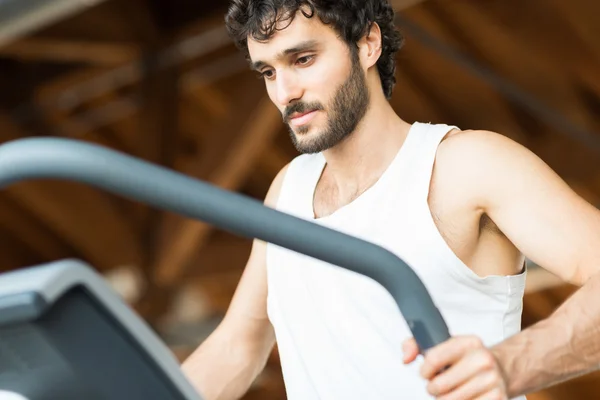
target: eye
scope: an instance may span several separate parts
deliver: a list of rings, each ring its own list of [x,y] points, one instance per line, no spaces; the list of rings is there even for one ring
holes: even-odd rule
[[[314,59],[314,56],[310,55],[306,56],[304,56],[297,59],[296,62],[297,63],[301,65],[304,65],[310,62]]]
[[[272,70],[266,70],[259,73],[259,78],[262,79],[273,79],[274,75],[274,71]]]

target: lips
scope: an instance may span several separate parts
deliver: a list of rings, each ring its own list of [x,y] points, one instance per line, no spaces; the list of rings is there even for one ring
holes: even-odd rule
[[[315,111],[316,110],[312,110],[301,113],[295,113],[290,116],[290,119],[300,118],[301,117]]]
[[[296,113],[291,115],[290,118],[291,123],[297,126],[305,125],[306,124],[312,120],[316,114],[317,110],[313,110],[305,113]]]

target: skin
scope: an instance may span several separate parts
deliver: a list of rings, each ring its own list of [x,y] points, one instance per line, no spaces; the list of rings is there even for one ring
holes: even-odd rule
[[[432,178],[429,206],[440,232],[456,255],[478,275],[508,275],[521,273],[525,256],[564,280],[582,287],[549,318],[489,349],[478,338],[469,336],[455,337],[423,354],[422,376],[429,380],[428,391],[438,399],[504,399],[544,388],[596,368],[600,360],[600,302],[594,301],[600,285],[600,212],[577,195],[540,159],[527,149],[497,133],[486,131],[452,131],[439,146]],[[316,18],[308,19],[298,13],[294,21],[265,43],[249,40],[250,55],[256,69],[264,76],[267,93],[285,118],[293,104],[319,102],[325,108],[314,113],[302,127],[290,120],[291,134],[300,147],[313,143],[326,131],[331,114],[331,98],[351,72],[350,52],[334,31]],[[182,365],[184,374],[207,399],[232,399],[242,397],[264,366],[276,339],[266,313],[266,277],[265,244],[255,240],[250,258],[223,323]],[[333,147],[323,151],[327,164],[315,193],[314,212],[316,217],[328,215],[350,202],[376,182],[403,144],[410,126],[396,114],[383,94],[376,66],[381,46],[381,34],[376,24],[358,44],[358,59],[370,93],[368,109],[353,133]],[[276,177],[265,201],[265,205],[274,207],[287,166]],[[403,345],[406,363],[414,362],[420,353],[413,339],[408,338]],[[294,48],[302,50],[284,55],[284,50]],[[310,47],[301,48],[308,40]]]

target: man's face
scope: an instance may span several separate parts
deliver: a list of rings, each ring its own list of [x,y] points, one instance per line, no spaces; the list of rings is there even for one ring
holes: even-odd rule
[[[264,77],[268,95],[281,112],[285,123],[289,126],[291,139],[300,153],[314,153],[326,150],[336,145],[354,131],[367,110],[369,102],[369,93],[364,72],[360,65],[357,53],[351,51],[329,26],[323,24],[318,17],[306,18],[302,13],[298,13],[290,25],[288,20],[283,23],[286,28],[279,31],[266,43],[261,43],[249,38],[248,43],[249,51],[253,66]]]

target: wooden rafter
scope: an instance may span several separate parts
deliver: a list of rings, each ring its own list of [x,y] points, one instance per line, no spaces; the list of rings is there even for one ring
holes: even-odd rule
[[[396,12],[402,11],[425,1],[426,0],[390,0],[390,3]]]
[[[477,11],[470,1],[454,1],[451,8],[442,6],[434,7],[430,4],[429,10],[435,13],[439,22],[445,24],[453,31],[454,35],[462,47],[466,47],[480,55],[499,74],[520,87],[524,91],[536,98],[539,103],[553,108],[575,123],[586,127],[591,125],[593,118],[585,110],[585,106],[568,77],[559,67],[534,47],[523,46],[521,40],[499,24],[486,13]],[[477,32],[476,35],[467,34],[467,32]]]
[[[425,103],[432,103],[432,109],[444,110],[444,114],[449,115],[452,119],[444,123],[460,124],[464,121],[469,121],[471,126],[458,126],[463,129],[490,129],[506,135],[519,142],[526,142],[527,136],[519,122],[509,108],[507,103],[495,90],[485,83],[471,76],[459,67],[428,48],[412,41],[411,46],[406,48],[401,70],[416,88],[425,95]],[[428,31],[433,32],[440,37],[446,37],[451,34],[429,13],[421,7],[416,7],[407,12],[407,17]],[[471,89],[465,91],[466,86]],[[409,98],[406,103],[411,103]]]
[[[220,151],[210,148],[218,157],[213,162],[209,162],[199,169],[185,171],[189,176],[208,177],[208,181],[220,187],[235,191],[243,183],[257,161],[281,127],[281,115],[268,98],[263,98],[254,110],[240,136],[230,134],[226,137],[221,137]],[[163,247],[164,251],[158,257],[155,269],[157,281],[163,286],[170,286],[177,282],[183,276],[193,254],[197,251],[211,230],[210,226],[198,221],[188,220],[182,220],[169,241],[169,245]]]
[[[415,68],[408,63],[402,60],[398,62],[396,75],[397,77],[397,84],[393,93],[392,104],[396,111],[401,117],[410,122],[417,121],[448,122],[454,119],[434,96],[428,96],[427,94],[431,87],[427,88],[421,85],[419,81],[420,76],[415,76]]]
[[[600,62],[600,42],[598,38],[600,35],[600,29],[597,22],[597,16],[600,15],[600,7],[597,2],[581,1],[566,2],[559,0],[551,0],[546,3],[551,7],[555,8],[582,43],[584,43],[594,55],[597,61]]]
[[[472,124],[476,121],[481,120],[483,124],[495,125],[501,128],[499,132],[514,138],[513,134],[517,133],[522,137],[529,137],[533,135],[523,129],[522,119],[516,118],[513,109],[507,106],[506,101],[494,90],[483,82],[478,81],[471,77],[457,66],[443,60],[433,52],[427,51],[424,47],[414,44],[406,50],[411,54],[402,62],[409,67],[413,65],[417,76],[436,79],[422,79],[420,87],[425,88],[430,87],[429,97],[441,99],[444,109],[451,111],[458,115],[464,115]],[[595,155],[592,149],[582,149],[578,142],[569,140],[566,135],[556,135],[549,138],[540,134],[541,132],[533,132],[535,137],[541,136],[546,140],[534,142],[530,140],[525,142],[531,145],[533,151],[541,155],[553,168],[560,170],[565,166],[570,166],[571,171],[579,171],[579,175],[586,170],[593,173],[595,164],[592,160]],[[410,18],[429,32],[446,41],[452,41],[452,34],[441,24],[439,19],[435,18],[423,8],[412,9],[408,14]],[[552,145],[555,141],[560,144],[556,147],[556,154],[560,154],[562,158],[578,158],[567,163],[559,163],[559,159],[552,156],[546,151],[542,151],[545,146]],[[563,176],[568,180],[578,182],[581,178],[574,173]],[[588,168],[578,168],[571,166],[574,161],[578,161],[577,165],[582,166],[585,159],[588,164]],[[565,151],[564,145],[571,141],[570,147],[573,151]],[[436,86],[432,87],[431,81],[436,81]],[[551,127],[547,127],[543,132],[550,131]],[[463,88],[469,88],[468,92]],[[584,158],[580,157],[583,153]]]
[[[270,149],[266,150],[262,156],[261,156],[257,166],[259,170],[264,171],[265,175],[273,179],[286,164],[290,162],[292,158],[280,148],[276,146],[272,146]]]
[[[102,66],[114,66],[130,61],[138,56],[138,47],[134,44],[93,42],[80,40],[66,39],[34,38],[24,38],[0,48],[0,55],[25,61],[79,63]]]
[[[133,27],[133,34],[137,39],[140,48],[147,49],[156,45],[161,39],[161,32],[157,25],[155,16],[147,1],[143,0],[128,0],[126,1],[119,1],[114,3],[115,6],[128,22]]]
[[[5,189],[5,195],[26,208],[80,252],[85,259],[99,268],[106,269],[122,264],[137,264],[141,257],[141,249],[125,216],[120,214],[111,199],[94,189],[82,185],[66,182],[35,181],[37,182],[22,182]],[[5,116],[0,115],[1,142],[18,139],[26,135]]]
[[[0,273],[10,270],[15,269],[32,266],[37,264],[41,261],[38,256],[32,253],[30,248],[28,248],[26,243],[22,242],[18,237],[12,235],[4,229],[0,228],[0,236],[3,240],[0,240],[0,253],[3,255],[0,263]]]
[[[74,250],[70,245],[63,241],[49,228],[20,205],[12,200],[3,192],[0,196],[0,225],[7,234],[14,237],[27,244],[30,249],[41,259],[50,261],[74,256]]]
[[[190,97],[197,103],[207,110],[210,117],[219,119],[220,118],[224,118],[230,111],[228,101],[222,92],[217,88],[210,85],[199,85],[195,84],[190,87],[188,95]]]

